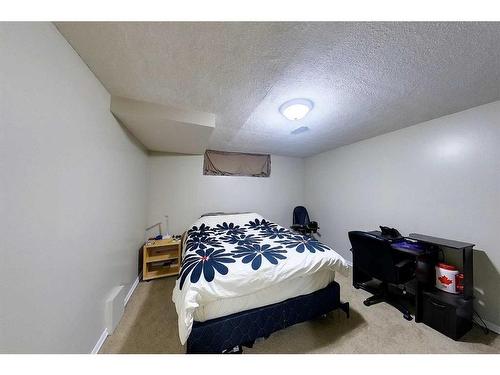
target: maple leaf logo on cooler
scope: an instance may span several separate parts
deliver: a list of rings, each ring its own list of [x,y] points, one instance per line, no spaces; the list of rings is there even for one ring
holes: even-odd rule
[[[442,283],[440,284],[444,284],[446,286],[450,285],[451,283],[452,285],[452,280],[446,277],[446,275],[444,275],[439,277],[438,276],[438,280]]]

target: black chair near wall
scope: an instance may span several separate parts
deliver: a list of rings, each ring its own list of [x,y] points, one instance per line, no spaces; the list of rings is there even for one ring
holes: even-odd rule
[[[290,228],[293,230],[302,234],[310,235],[318,232],[319,226],[317,222],[310,220],[308,212],[306,208],[302,206],[296,206],[293,211],[293,224]]]
[[[403,313],[403,317],[408,320],[412,320],[409,310],[395,299],[389,292],[389,284],[403,284],[414,278],[415,272],[415,261],[400,255],[391,247],[391,241],[372,234],[360,231],[350,231],[348,234],[352,247],[353,259],[353,272],[362,272],[363,274],[381,281],[378,292],[364,301],[365,306],[370,306],[382,302],[388,303]],[[357,289],[361,286],[354,284]]]

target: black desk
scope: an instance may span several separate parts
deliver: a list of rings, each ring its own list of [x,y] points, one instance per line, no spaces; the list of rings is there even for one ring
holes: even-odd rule
[[[421,322],[423,314],[423,292],[427,285],[434,285],[434,267],[438,258],[438,248],[428,244],[424,244],[423,249],[417,250],[399,246],[397,240],[392,243],[391,248],[407,257],[413,258],[416,265],[416,271],[415,280],[407,284],[407,292],[414,296],[415,314],[415,322]],[[368,287],[366,283],[370,281],[371,277],[367,276],[360,270],[353,267],[353,284],[366,290],[373,294],[375,291]],[[383,237],[380,231],[370,231],[369,233],[379,237]],[[421,242],[415,239],[416,244]]]
[[[424,245],[424,250],[416,250],[398,246],[397,240],[391,245],[394,250],[415,258],[416,264],[415,309],[415,321],[424,323],[456,340],[472,328],[473,300],[473,250],[474,244],[424,235],[415,233],[411,233],[406,239],[414,240]],[[451,294],[435,288],[435,265],[438,260],[438,253],[441,249],[449,249],[453,251],[461,251],[463,255],[464,294]],[[363,282],[363,276],[359,271],[353,270],[353,282]],[[381,236],[381,231],[370,231],[373,235]]]

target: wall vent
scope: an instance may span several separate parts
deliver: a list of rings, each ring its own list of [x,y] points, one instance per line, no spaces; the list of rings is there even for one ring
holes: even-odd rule
[[[111,335],[118,324],[124,312],[125,288],[123,285],[117,287],[112,290],[109,296],[106,301],[105,308],[105,317],[106,327],[109,335]]]

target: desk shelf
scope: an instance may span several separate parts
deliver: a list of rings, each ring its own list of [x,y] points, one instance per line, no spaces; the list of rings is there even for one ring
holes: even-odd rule
[[[461,250],[466,248],[471,247],[471,248],[475,246],[475,244],[458,241],[452,240],[436,237],[415,233],[410,233],[408,237],[409,238],[433,245],[435,245],[452,249]]]
[[[409,238],[434,246],[441,248],[444,248],[462,252],[462,264],[464,279],[464,284],[463,299],[473,299],[473,250],[474,244],[429,236],[416,233],[410,233]]]

